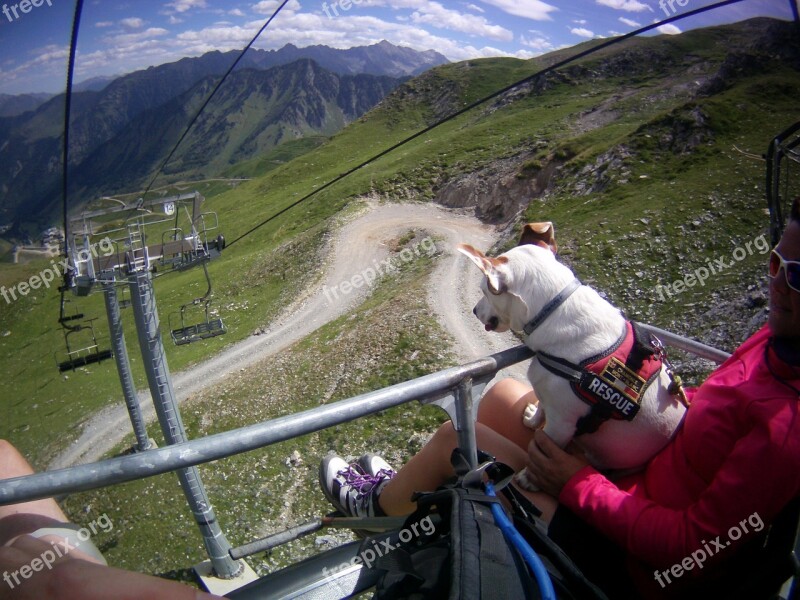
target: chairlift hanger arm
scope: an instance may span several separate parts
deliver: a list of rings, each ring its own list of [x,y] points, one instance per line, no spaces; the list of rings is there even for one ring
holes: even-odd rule
[[[71,223],[79,222],[90,218],[109,215],[124,212],[129,212],[142,209],[152,213],[149,209],[171,203],[183,203],[189,201],[203,201],[203,197],[196,191],[191,193],[181,194],[165,198],[156,198],[148,200],[141,200],[141,198],[129,203],[117,200],[121,205],[92,210],[83,212],[76,218],[71,221]]]
[[[72,332],[78,331],[82,328],[80,325],[74,326],[68,324],[68,322],[73,320],[82,319],[84,315],[79,313],[68,316],[65,315],[65,309],[66,297],[65,299],[66,290],[61,288],[60,295],[60,310],[59,323],[63,329]]]
[[[800,142],[800,120],[774,137],[770,143],[766,155],[766,187],[767,203],[770,214],[770,230],[772,245],[777,244],[785,225],[786,216],[781,205],[780,183],[782,171],[782,159],[787,157],[794,162],[798,162],[794,154],[794,149]]]

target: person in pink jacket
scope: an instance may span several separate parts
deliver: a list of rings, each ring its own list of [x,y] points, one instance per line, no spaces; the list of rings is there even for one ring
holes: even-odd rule
[[[673,439],[641,472],[614,480],[592,468],[575,448],[561,449],[541,430],[533,432],[522,424],[522,414],[528,403],[535,402],[534,390],[515,380],[503,380],[491,388],[482,399],[476,427],[479,447],[517,470],[527,467],[531,480],[542,492],[527,495],[543,512],[542,518],[549,524],[548,532],[611,597],[691,597],[740,590],[755,566],[771,522],[800,496],[800,246],[800,198],[793,205],[789,224],[770,258],[769,321],[739,347],[699,388],[689,391],[691,406]],[[458,441],[449,422],[436,431],[430,442],[397,473],[378,457],[369,454],[352,466],[338,458],[323,464],[329,469],[326,493],[342,510],[356,515],[409,514],[415,507],[410,498],[413,491],[434,489],[454,474],[448,457]]]

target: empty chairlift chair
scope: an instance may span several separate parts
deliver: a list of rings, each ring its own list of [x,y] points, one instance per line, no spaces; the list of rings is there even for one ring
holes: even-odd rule
[[[71,314],[66,314],[66,305],[68,301],[65,296],[65,290],[62,290],[61,295],[59,323],[63,329],[65,341],[66,350],[55,353],[56,363],[61,373],[84,366],[101,362],[112,357],[114,353],[109,349],[101,350],[97,341],[93,323],[94,319],[86,319],[83,313],[76,312]],[[71,324],[77,321],[83,321],[77,324]]]
[[[181,306],[178,317],[170,314],[169,323],[173,342],[177,345],[183,345],[221,335],[227,332],[221,317],[210,318],[209,307],[211,302],[212,286],[206,263],[202,263],[208,287],[205,295]],[[187,325],[186,318],[187,308],[200,305],[204,306],[204,321],[194,324]],[[173,328],[173,322],[180,320],[180,327]]]
[[[64,333],[66,348],[66,353],[56,353],[56,360],[60,372],[64,372],[92,364],[99,363],[114,356],[110,349],[101,350],[97,341],[93,324],[94,319],[88,319],[83,324],[70,326],[64,325]]]

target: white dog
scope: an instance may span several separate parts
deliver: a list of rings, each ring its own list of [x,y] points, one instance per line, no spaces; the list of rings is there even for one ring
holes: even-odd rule
[[[578,282],[570,269],[557,261],[552,222],[526,224],[519,246],[495,258],[488,257],[471,246],[459,244],[458,249],[469,257],[485,275],[481,285],[484,295],[473,311],[489,331],[525,331],[525,344],[537,353],[528,370],[528,376],[539,400],[539,406],[528,405],[523,422],[529,427],[536,428],[544,424],[544,430],[562,449],[574,437],[592,465],[599,469],[634,470],[639,469],[667,443],[685,412],[685,406],[669,390],[671,380],[657,352],[653,353],[649,337],[644,335],[631,366],[644,365],[637,373],[623,364],[627,358],[624,353],[606,362],[595,361],[619,345],[618,354],[633,343],[632,327],[616,308],[600,297],[595,290]],[[525,487],[532,488],[523,470],[516,479]],[[591,362],[594,373],[583,367]]]

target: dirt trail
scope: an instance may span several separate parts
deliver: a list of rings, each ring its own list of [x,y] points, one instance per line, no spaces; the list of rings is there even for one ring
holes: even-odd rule
[[[412,229],[422,229],[441,240],[444,251],[430,279],[428,302],[444,328],[454,339],[459,361],[464,362],[518,344],[511,334],[487,333],[471,312],[480,295],[478,285],[480,274],[468,260],[454,249],[460,241],[488,250],[497,235],[496,230],[473,217],[429,204],[369,204],[366,210],[341,228],[334,237],[325,276],[284,312],[263,334],[242,340],[209,360],[173,375],[173,384],[178,403],[218,382],[233,372],[245,369],[299,341],[324,324],[350,311],[362,301],[369,287],[364,285],[349,292],[343,282],[360,283],[354,276],[365,274],[389,256],[387,241]],[[132,431],[124,404],[100,410],[87,422],[79,439],[51,462],[48,468],[53,469],[98,460]],[[156,417],[148,390],[139,393],[144,417],[148,422]],[[518,365],[502,373],[525,379],[524,366]]]

